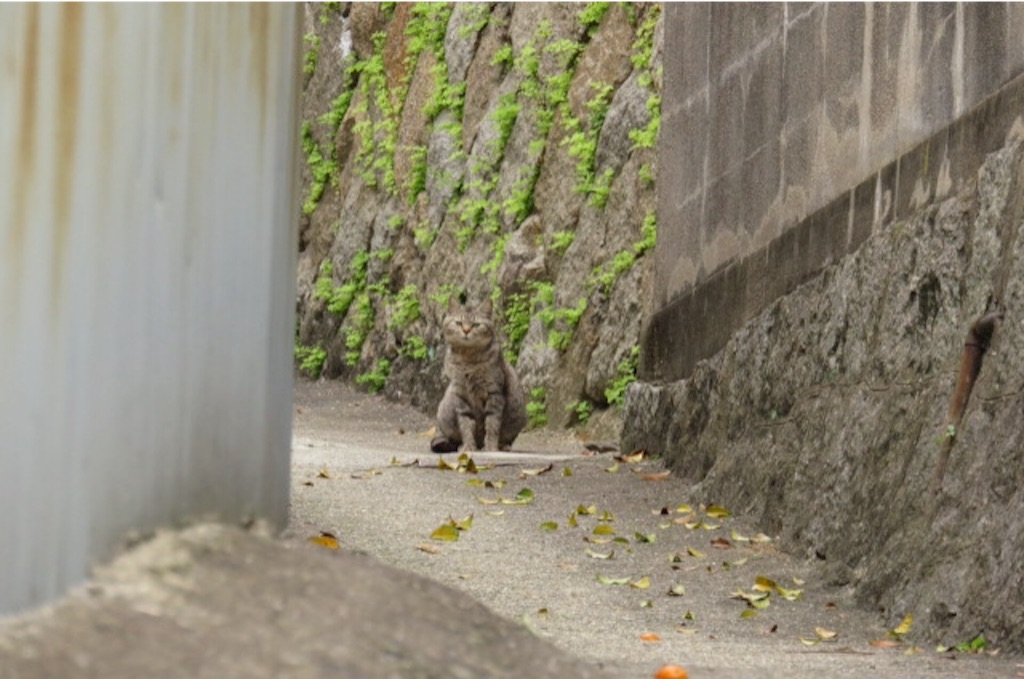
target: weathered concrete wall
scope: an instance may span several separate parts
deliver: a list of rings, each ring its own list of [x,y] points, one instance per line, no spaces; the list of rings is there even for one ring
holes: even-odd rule
[[[694,481],[706,500],[752,514],[782,538],[783,547],[830,563],[832,585],[854,587],[863,604],[882,608],[895,624],[912,612],[918,639],[958,643],[983,633],[994,647],[1024,651],[1024,463],[1019,424],[1024,376],[1020,330],[1024,295],[1024,61],[1019,33],[1024,11],[1013,5],[831,5],[668,6],[666,21],[665,123],[661,140],[655,315],[646,323],[638,382],[627,394],[622,445],[664,454],[671,468]],[[975,319],[994,308],[1007,312],[959,429],[942,492],[935,498],[927,490],[947,428],[946,415],[967,330]]]
[[[774,300],[843,255],[855,251],[870,233],[926,204],[954,194],[972,179],[982,155],[1001,146],[1017,114],[1002,104],[977,108],[1024,70],[1024,6],[1009,4],[908,4],[786,3],[778,4],[666,4],[663,124],[659,147],[659,184],[654,313],[642,344],[640,376],[651,381],[685,378],[697,361],[715,353],[741,325]],[[942,134],[953,121],[972,114],[975,122]]]
[[[86,575],[91,563],[108,556],[124,534],[211,513],[229,521],[256,514],[283,524],[287,512],[296,226],[300,6],[70,5],[11,4],[0,7],[0,354],[0,609],[8,612],[52,598]]]

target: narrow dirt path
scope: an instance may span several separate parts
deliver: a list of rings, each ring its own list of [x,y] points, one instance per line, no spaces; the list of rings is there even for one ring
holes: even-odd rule
[[[337,537],[343,549],[365,552],[387,563],[426,576],[463,591],[505,617],[518,621],[563,649],[599,663],[625,679],[650,679],[661,664],[674,663],[689,667],[691,677],[932,677],[943,673],[975,678],[1024,676],[1024,658],[942,653],[910,634],[890,647],[873,646],[901,621],[886,621],[854,607],[851,592],[827,586],[819,565],[781,553],[771,540],[757,542],[760,527],[712,508],[715,498],[694,497],[687,481],[664,474],[659,460],[616,460],[614,452],[585,456],[583,447],[570,436],[526,434],[517,441],[515,454],[475,454],[478,471],[437,468],[441,458],[428,452],[429,419],[417,411],[356,392],[341,384],[299,382],[296,387],[291,521],[283,539],[302,543],[325,532]],[[451,519],[463,526],[453,543],[430,539],[433,532]],[[735,597],[737,591],[761,600],[759,609]],[[458,455],[444,455],[446,463],[458,468]]]

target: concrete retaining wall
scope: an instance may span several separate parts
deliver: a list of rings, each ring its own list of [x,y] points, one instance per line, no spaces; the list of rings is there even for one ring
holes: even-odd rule
[[[287,513],[295,265],[298,102],[301,6],[85,5],[12,4],[0,7],[0,485],[0,613],[49,600],[86,575],[92,562],[108,557],[124,535],[210,513],[230,521],[255,514],[283,524]]]
[[[732,334],[761,309],[843,255],[856,249],[872,231],[926,203],[952,195],[974,177],[983,155],[1003,145],[1020,128],[1021,98],[1015,79],[1024,72],[1024,6],[1009,4],[803,4],[671,4],[666,5],[663,112],[659,153],[658,245],[656,249],[655,316],[646,323],[640,363],[641,380],[668,381],[687,377],[696,362],[717,352]]]

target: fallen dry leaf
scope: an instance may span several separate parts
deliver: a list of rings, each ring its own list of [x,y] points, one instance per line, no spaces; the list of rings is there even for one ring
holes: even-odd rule
[[[608,553],[597,552],[588,548],[584,552],[591,558],[602,560],[606,560],[614,558],[615,551],[613,550]]]
[[[614,459],[620,462],[631,463],[636,463],[642,461],[647,456],[647,452],[642,449],[638,449],[627,455],[623,455],[615,456]]]
[[[657,634],[648,632],[640,635],[640,639],[645,642],[657,642],[661,641],[661,637]]]
[[[735,542],[749,542],[750,538],[742,535],[733,528],[730,533],[731,539]]]
[[[336,550],[340,549],[340,543],[336,536],[330,533],[323,532],[318,536],[309,538],[309,542],[327,549]]]
[[[902,642],[889,639],[878,639],[869,641],[869,645],[874,647],[883,648],[894,648],[903,646]]]
[[[672,471],[667,469],[660,472],[652,473],[638,473],[639,478],[646,481],[659,481],[667,479],[671,475]]]
[[[440,548],[434,545],[427,543],[421,543],[417,545],[417,549],[426,553],[432,554],[436,555],[441,553]]]
[[[719,519],[732,517],[731,512],[723,507],[712,505],[707,507],[705,512],[709,517]]]
[[[519,478],[525,478],[533,476],[537,476],[548,472],[553,469],[553,464],[549,464],[546,466],[541,468],[531,469],[524,469],[520,471]]]

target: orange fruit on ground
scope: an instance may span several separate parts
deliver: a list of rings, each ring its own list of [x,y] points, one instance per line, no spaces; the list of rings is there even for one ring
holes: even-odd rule
[[[655,679],[688,679],[688,672],[683,668],[676,665],[666,665],[659,669],[654,678]]]

